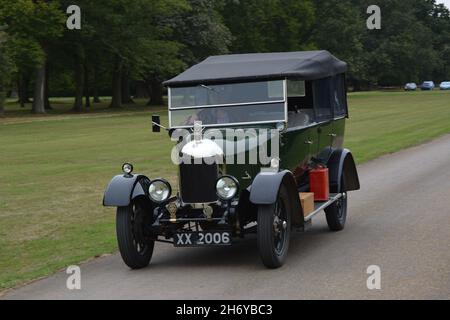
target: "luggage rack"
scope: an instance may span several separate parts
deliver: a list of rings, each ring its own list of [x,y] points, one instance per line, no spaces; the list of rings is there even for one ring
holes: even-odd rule
[[[313,217],[314,216],[324,209],[338,200],[342,197],[342,193],[331,193],[328,201],[315,202],[314,207],[314,211],[304,218],[304,221],[310,221]]]

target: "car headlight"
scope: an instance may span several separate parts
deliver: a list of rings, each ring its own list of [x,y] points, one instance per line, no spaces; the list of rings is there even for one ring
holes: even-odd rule
[[[122,169],[123,173],[128,175],[132,173],[133,171],[133,165],[129,163],[125,163],[122,165]]]
[[[160,203],[165,201],[170,197],[171,193],[171,188],[170,184],[166,181],[162,179],[157,179],[152,181],[149,187],[149,195],[151,199],[155,202]]]
[[[231,200],[237,194],[239,186],[237,181],[234,177],[228,176],[223,176],[217,180],[216,185],[216,191],[218,196],[223,200]]]

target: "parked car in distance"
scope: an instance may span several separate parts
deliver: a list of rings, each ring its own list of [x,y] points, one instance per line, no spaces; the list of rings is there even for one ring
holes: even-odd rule
[[[407,83],[404,88],[405,91],[414,91],[418,88],[417,87],[416,83]]]
[[[450,81],[445,81],[440,84],[440,89],[443,90],[450,90]]]
[[[435,85],[433,81],[424,81],[421,87],[422,90],[433,90],[435,87]]]

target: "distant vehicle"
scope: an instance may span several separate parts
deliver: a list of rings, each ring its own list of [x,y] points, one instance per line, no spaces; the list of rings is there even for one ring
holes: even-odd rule
[[[427,81],[423,82],[423,83],[421,87],[422,90],[433,90],[435,87],[435,85],[433,81]]]
[[[418,88],[417,87],[416,83],[407,83],[404,88],[405,91],[414,91]]]
[[[445,81],[440,84],[440,89],[443,90],[450,90],[450,81]]]

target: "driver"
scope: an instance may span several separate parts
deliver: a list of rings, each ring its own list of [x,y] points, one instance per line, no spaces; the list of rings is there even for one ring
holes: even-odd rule
[[[209,109],[204,109],[188,117],[184,124],[189,125],[193,125],[195,121],[201,121],[205,124],[222,124],[231,123],[231,117],[228,111],[225,110],[225,108],[211,108]]]

